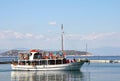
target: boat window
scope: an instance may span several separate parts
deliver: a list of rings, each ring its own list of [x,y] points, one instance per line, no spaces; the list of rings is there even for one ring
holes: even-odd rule
[[[41,59],[41,55],[39,53],[35,53],[34,55],[34,59]]]
[[[41,65],[47,65],[47,61],[45,60],[41,60]]]

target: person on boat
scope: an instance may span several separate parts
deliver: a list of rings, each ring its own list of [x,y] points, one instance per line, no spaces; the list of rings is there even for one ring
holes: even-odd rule
[[[75,61],[73,62],[77,62],[75,58],[73,60]]]
[[[64,65],[66,62],[67,64],[67,61],[65,57],[63,60]]]

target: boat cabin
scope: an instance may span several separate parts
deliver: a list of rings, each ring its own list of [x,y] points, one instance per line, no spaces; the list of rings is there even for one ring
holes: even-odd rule
[[[30,53],[29,60],[31,60],[31,61],[35,59],[42,59],[42,53],[38,53],[40,52],[37,50],[31,50]]]
[[[32,64],[37,65],[44,65],[42,64],[46,65],[61,64],[65,64],[71,62],[65,58],[62,57],[66,57],[61,54],[62,53],[56,54],[58,53],[55,54],[51,52],[47,52],[36,50],[30,50],[30,53],[28,54],[24,54],[20,53],[19,56],[18,64],[23,65],[27,64],[28,65],[32,65],[30,64],[34,65]]]

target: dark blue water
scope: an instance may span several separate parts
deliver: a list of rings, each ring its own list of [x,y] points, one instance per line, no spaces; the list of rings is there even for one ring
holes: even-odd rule
[[[109,63],[91,63],[90,65],[86,64],[84,64],[80,71],[12,71],[10,67],[10,64],[0,64],[0,81],[120,81],[120,64],[118,63],[113,64]]]

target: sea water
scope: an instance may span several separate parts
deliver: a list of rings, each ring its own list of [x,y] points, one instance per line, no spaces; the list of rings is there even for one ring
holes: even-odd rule
[[[10,65],[11,64],[0,64],[0,81],[120,81],[120,63],[91,63],[89,64],[85,63],[80,70],[81,71],[12,71]]]

